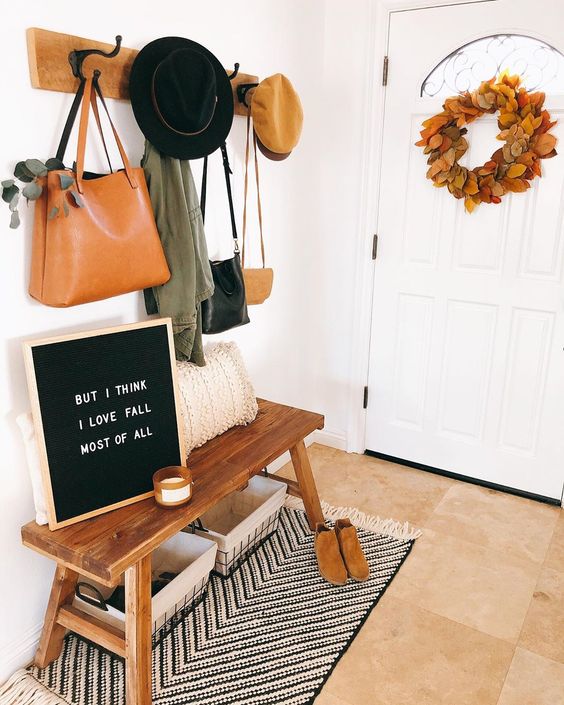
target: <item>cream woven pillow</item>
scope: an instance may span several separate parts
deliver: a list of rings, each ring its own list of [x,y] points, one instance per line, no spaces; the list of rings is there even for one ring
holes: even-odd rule
[[[178,361],[177,365],[180,396],[180,405],[183,422],[187,453],[230,428],[237,425],[246,425],[254,420],[258,411],[258,407],[253,387],[250,381],[237,345],[232,342],[221,342],[207,345],[204,350],[206,364],[203,368],[188,362]]]

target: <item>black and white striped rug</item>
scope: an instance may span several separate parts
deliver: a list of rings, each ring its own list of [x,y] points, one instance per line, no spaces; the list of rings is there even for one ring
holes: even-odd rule
[[[229,578],[212,577],[205,599],[172,630],[153,651],[153,704],[158,705],[301,705],[313,703],[324,683],[410,552],[417,533],[407,526],[366,516],[353,509],[337,509],[324,505],[324,514],[331,519],[348,515],[359,528],[360,539],[371,568],[371,576],[365,584],[350,581],[343,587],[332,586],[323,580],[318,571],[313,548],[313,538],[302,510],[283,507],[278,530]],[[53,705],[63,703],[75,705],[121,705],[125,702],[123,661],[70,633],[66,638],[61,656],[46,669],[31,668],[17,673],[0,691],[0,705]]]

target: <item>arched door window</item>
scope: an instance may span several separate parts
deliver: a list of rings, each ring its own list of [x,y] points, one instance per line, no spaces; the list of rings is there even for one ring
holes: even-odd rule
[[[524,85],[528,91],[542,90],[548,93],[564,93],[564,55],[554,47],[542,41],[528,36],[516,34],[497,34],[478,39],[457,49],[446,57],[430,72],[422,83],[420,95],[424,97],[447,97],[452,94],[475,89],[482,81],[490,79],[505,69],[522,76]]]

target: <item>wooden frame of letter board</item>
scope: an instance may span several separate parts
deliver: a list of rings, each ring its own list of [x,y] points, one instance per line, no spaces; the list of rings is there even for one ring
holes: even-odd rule
[[[30,399],[40,460],[42,482],[46,499],[49,528],[53,530],[58,529],[136,502],[154,496],[154,490],[62,521],[57,520],[52,488],[37,384],[33,356],[33,347],[97,336],[108,335],[137,329],[166,325],[167,332],[177,424],[180,456],[182,465],[186,464],[185,442],[181,418],[175,352],[172,328],[172,322],[170,318],[162,318],[148,321],[118,326],[23,342],[24,359]]]

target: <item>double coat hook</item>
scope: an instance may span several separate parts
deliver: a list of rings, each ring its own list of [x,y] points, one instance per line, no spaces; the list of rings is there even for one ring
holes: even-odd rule
[[[122,37],[121,35],[116,35],[116,45],[114,49],[109,52],[105,52],[99,49],[90,49],[74,50],[69,53],[68,59],[74,76],[84,82],[86,79],[83,73],[83,61],[90,55],[99,55],[108,58],[112,58],[118,55],[121,47]]]

